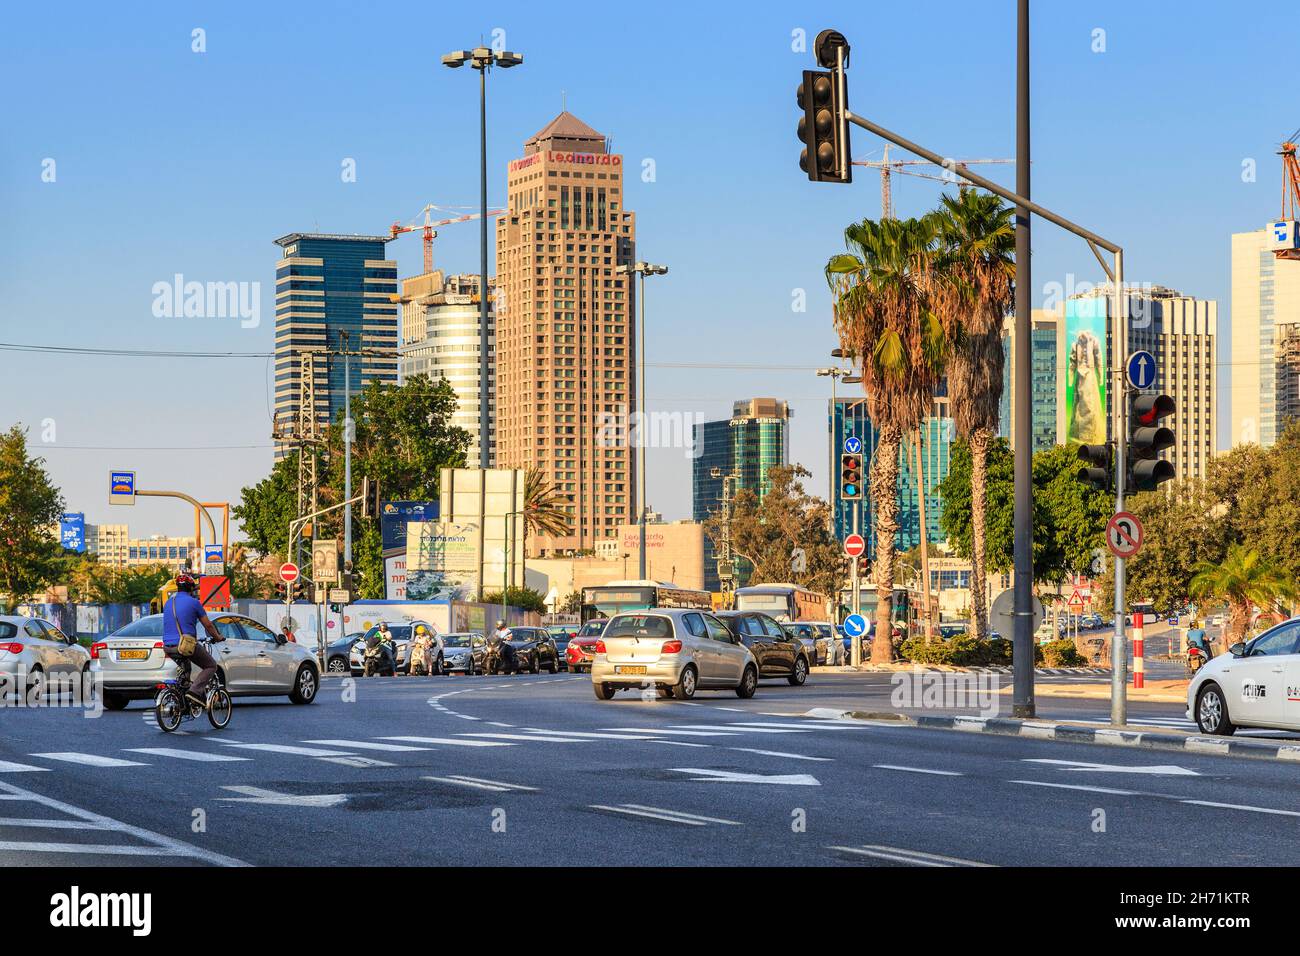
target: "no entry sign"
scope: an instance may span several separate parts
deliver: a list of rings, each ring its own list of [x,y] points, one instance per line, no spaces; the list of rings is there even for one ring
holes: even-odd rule
[[[845,555],[852,558],[856,558],[864,553],[866,548],[866,542],[862,535],[854,533],[846,537],[843,547]]]
[[[286,562],[280,566],[279,573],[281,580],[287,583],[291,583],[297,580],[299,576],[299,569],[297,565],[291,562]]]
[[[1116,557],[1127,559],[1134,556],[1141,548],[1143,537],[1142,525],[1136,516],[1128,512],[1117,512],[1108,523],[1106,531],[1107,543],[1110,550]]]

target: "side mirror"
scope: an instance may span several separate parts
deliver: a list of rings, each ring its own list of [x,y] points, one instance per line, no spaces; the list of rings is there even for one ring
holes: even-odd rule
[[[283,634],[275,634],[276,644],[282,646],[288,643],[288,638]]]
[[[1234,658],[1240,658],[1245,656],[1245,652],[1246,646],[1244,642],[1236,642],[1229,649],[1229,653],[1231,653]]]

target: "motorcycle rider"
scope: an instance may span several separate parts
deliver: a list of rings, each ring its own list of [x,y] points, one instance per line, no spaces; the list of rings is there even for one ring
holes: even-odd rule
[[[165,655],[178,663],[187,659],[200,668],[186,692],[186,697],[200,705],[206,704],[205,692],[208,684],[217,672],[216,662],[201,644],[196,644],[193,652],[187,656],[180,653],[178,647],[182,634],[197,638],[197,625],[201,623],[212,642],[222,642],[224,638],[209,618],[203,605],[194,595],[198,583],[188,571],[182,571],[175,579],[176,591],[163,606],[163,647]]]
[[[1210,650],[1205,631],[1199,620],[1194,620],[1191,627],[1187,632],[1187,642],[1188,652],[1193,647],[1198,647],[1204,654],[1207,661],[1211,658]]]
[[[499,619],[489,642],[488,651],[495,665],[501,666],[505,673],[513,673],[515,669],[515,650],[510,643],[511,633],[504,619]],[[485,669],[492,670],[495,668],[490,666]]]

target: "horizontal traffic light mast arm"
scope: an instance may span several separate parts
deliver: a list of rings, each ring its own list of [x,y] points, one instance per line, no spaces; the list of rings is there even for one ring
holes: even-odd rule
[[[944,169],[952,169],[954,173],[974,185],[987,190],[1084,239],[1092,246],[1098,246],[1112,253],[1118,254],[1122,252],[1122,247],[982,176],[961,165],[953,166],[951,161],[877,124],[846,109],[844,114],[847,120]],[[1111,268],[1098,256],[1099,260],[1109,274]]]

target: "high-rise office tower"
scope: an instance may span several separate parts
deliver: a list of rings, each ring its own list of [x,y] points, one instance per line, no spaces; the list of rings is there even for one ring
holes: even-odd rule
[[[284,250],[276,268],[275,413],[277,427],[287,427],[298,412],[303,354],[343,347],[342,332],[348,332],[348,350],[369,350],[375,354],[353,355],[349,362],[353,396],[373,380],[396,384],[398,366],[397,264],[385,257],[385,244],[390,237],[293,233],[274,240]],[[321,426],[337,420],[344,407],[344,361],[322,355],[314,359],[315,413]],[[277,458],[290,450],[281,444],[276,451]]]
[[[1057,443],[1057,336],[1058,316],[1050,311],[1033,310],[1031,322],[1031,418],[1032,447],[1035,452],[1050,448]],[[999,414],[999,436],[1010,440],[1014,434],[1014,405],[1013,401],[1014,351],[1011,347],[1014,318],[1009,316],[1004,323],[1003,347],[1004,355],[1003,386]]]
[[[1218,302],[1191,297],[1165,287],[1133,285],[1126,298],[1129,318],[1128,353],[1145,349],[1156,357],[1156,380],[1152,390],[1168,394],[1175,400],[1176,414],[1160,423],[1173,429],[1176,445],[1160,455],[1174,465],[1176,477],[1204,477],[1216,448],[1217,420],[1215,340]],[[1057,309],[1061,319],[1058,330],[1058,433],[1062,443],[1075,442],[1093,444],[1112,438],[1111,402],[1116,381],[1105,370],[1126,365],[1123,355],[1116,357],[1112,322],[1113,288],[1104,284],[1088,292],[1071,296]]]
[[[536,466],[567,503],[573,533],[564,537],[530,536],[529,552],[544,555],[567,549],[590,549],[636,518],[635,455],[625,425],[635,406],[636,333],[633,290],[628,277],[616,269],[635,260],[635,216],[624,208],[622,156],[610,153],[604,136],[565,111],[524,144],[524,156],[508,163],[506,213],[497,219],[497,466],[512,468]]]
[[[450,423],[468,431],[472,437],[466,459],[468,468],[479,466],[480,406],[480,307],[478,295],[480,275],[455,275],[444,278],[442,271],[430,273],[402,280],[402,342],[400,348],[400,375],[402,382],[417,374],[425,374],[436,383],[446,380],[455,392],[458,404]],[[490,296],[488,309],[489,369],[489,437],[494,436],[495,414],[494,302]],[[489,446],[489,462],[495,450]]]
[[[1266,446],[1273,444],[1283,426],[1278,407],[1279,397],[1285,405],[1296,388],[1295,343],[1286,344],[1284,340],[1300,335],[1300,260],[1278,260],[1270,248],[1271,234],[1267,228],[1251,232],[1233,234],[1231,246],[1231,278],[1230,445],[1256,443]],[[1290,406],[1281,411],[1294,416],[1296,410]]]

